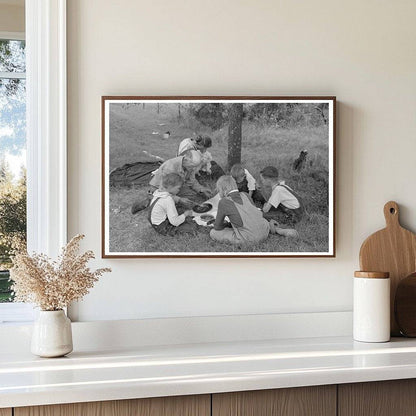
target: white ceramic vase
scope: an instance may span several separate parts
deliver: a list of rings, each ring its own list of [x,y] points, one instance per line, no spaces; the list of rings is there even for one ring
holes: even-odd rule
[[[31,350],[32,353],[41,357],[47,357],[47,358],[64,356],[73,350],[71,322],[62,309],[57,311],[40,311],[39,318],[34,324],[32,337]]]

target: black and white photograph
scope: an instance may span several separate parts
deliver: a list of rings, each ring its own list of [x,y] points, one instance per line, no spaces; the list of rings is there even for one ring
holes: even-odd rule
[[[102,97],[102,257],[335,257],[335,97]]]

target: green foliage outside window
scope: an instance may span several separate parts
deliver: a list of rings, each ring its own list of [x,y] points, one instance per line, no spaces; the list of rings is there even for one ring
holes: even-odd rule
[[[26,104],[25,55],[25,42],[18,40],[0,40],[0,71],[2,75],[0,79],[0,302],[10,302],[13,298],[10,288],[11,284],[8,270],[11,266],[11,257],[15,248],[26,242],[26,173],[24,168],[20,166],[20,173],[16,172],[16,166],[10,166],[9,162],[17,164],[16,160],[22,160],[26,143]]]
[[[22,244],[26,241],[26,175],[24,169],[20,178],[17,182],[14,181],[6,162],[2,161],[0,164],[0,258],[0,302],[7,302],[12,300],[12,294],[10,288],[9,274],[8,270],[11,266],[11,258],[14,249]]]

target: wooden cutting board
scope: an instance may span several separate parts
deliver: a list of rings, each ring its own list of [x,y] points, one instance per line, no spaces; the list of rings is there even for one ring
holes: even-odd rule
[[[394,303],[396,291],[399,281],[416,271],[416,235],[401,226],[399,220],[399,207],[396,202],[390,201],[385,204],[384,209],[384,214],[386,222],[386,228],[378,231],[367,238],[362,244],[359,257],[361,271],[378,271],[390,273],[391,287],[391,310],[390,314],[391,318],[391,333],[394,337],[400,335],[400,331],[395,319],[394,312]]]

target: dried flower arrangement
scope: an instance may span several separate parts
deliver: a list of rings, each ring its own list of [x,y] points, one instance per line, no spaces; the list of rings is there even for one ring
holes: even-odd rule
[[[84,235],[76,235],[62,250],[61,254],[55,262],[44,254],[28,254],[27,249],[16,253],[13,259],[13,266],[10,272],[10,278],[14,282],[12,288],[15,293],[15,301],[34,303],[42,310],[50,311],[59,310],[69,305],[72,301],[80,299],[87,294],[102,274],[106,272],[112,272],[110,268],[103,268],[92,271],[87,267],[88,261],[94,258],[93,251],[88,251],[82,254],[78,254],[80,241],[84,238]]]

